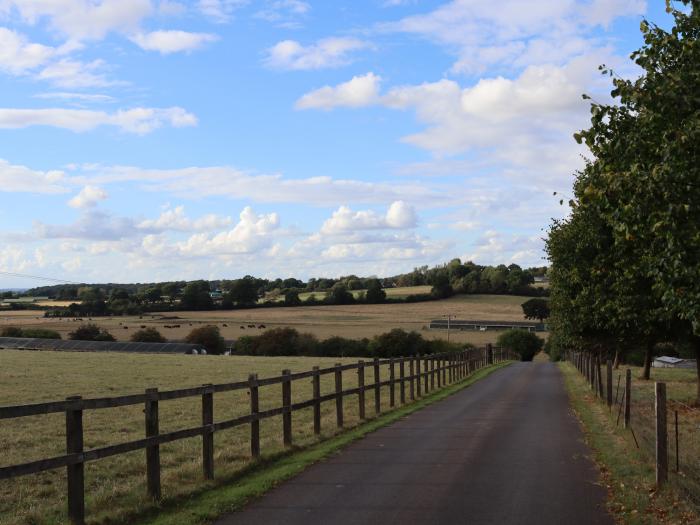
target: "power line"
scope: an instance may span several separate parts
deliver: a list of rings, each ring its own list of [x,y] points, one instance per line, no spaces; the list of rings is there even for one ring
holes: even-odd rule
[[[49,277],[32,275],[16,273],[12,272],[0,271],[0,275],[23,278],[59,283],[66,284],[81,284],[76,282],[72,281],[54,278]]]

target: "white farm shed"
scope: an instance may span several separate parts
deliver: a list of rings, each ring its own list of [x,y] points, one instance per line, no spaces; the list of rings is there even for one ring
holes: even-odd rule
[[[695,368],[696,364],[695,360],[689,359],[685,359],[667,356],[662,356],[654,359],[652,366],[656,368]]]

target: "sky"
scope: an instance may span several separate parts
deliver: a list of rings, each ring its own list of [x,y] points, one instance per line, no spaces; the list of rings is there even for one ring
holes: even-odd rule
[[[638,26],[644,17],[661,25],[668,23],[663,1],[625,0],[352,0],[0,0],[0,273],[0,288],[37,286],[39,281],[6,273],[34,275],[79,282],[149,282],[171,280],[236,278],[247,274],[269,278],[337,276],[349,274],[387,276],[459,258],[483,264],[545,265],[544,238],[552,218],[564,217],[575,170],[582,168],[586,152],[571,136],[588,125],[590,114],[583,92],[607,102],[611,84],[597,71],[600,64],[611,66],[621,76],[637,75],[628,55],[642,44]]]

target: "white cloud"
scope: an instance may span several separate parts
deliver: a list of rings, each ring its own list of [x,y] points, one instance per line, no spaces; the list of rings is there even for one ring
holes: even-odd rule
[[[0,71],[4,71],[16,75],[25,73],[45,63],[54,55],[55,51],[53,47],[45,46],[40,44],[28,42],[24,36],[12,30],[0,26]]]
[[[99,187],[91,185],[87,185],[75,196],[68,201],[69,206],[76,208],[87,208],[94,207],[99,201],[107,199],[108,195],[106,191]]]
[[[305,1],[297,0],[278,0],[270,1],[268,0],[267,5],[253,16],[276,24],[279,26],[289,28],[295,28],[299,26],[299,18],[307,14],[311,9],[311,5]]]
[[[130,133],[141,134],[149,133],[165,125],[176,127],[196,126],[197,122],[196,116],[178,107],[169,108],[136,108],[109,113],[101,111],[59,108],[31,109],[0,108],[0,129],[15,129],[33,126],[48,126],[66,129],[76,132],[85,132],[101,126],[113,126]]]
[[[341,37],[332,37],[319,40],[316,44],[305,46],[294,40],[286,40],[279,42],[268,50],[268,55],[265,60],[266,65],[275,69],[294,70],[310,70],[337,67],[345,65],[351,62],[350,53],[369,47],[368,43],[357,38]]]
[[[506,234],[499,231],[491,230],[485,232],[474,244],[475,250],[461,257],[462,260],[470,260],[480,264],[510,264],[539,265],[544,264],[544,242],[540,236],[531,236],[512,234]]]
[[[191,219],[186,216],[184,206],[177,206],[177,207],[163,211],[157,219],[150,219],[142,221],[138,224],[138,228],[144,230],[153,232],[172,231],[209,231],[223,228],[229,226],[232,222],[230,217],[222,217],[215,214],[209,214],[194,220]]]
[[[138,28],[142,20],[153,13],[153,7],[150,0],[102,0],[97,2],[92,0],[3,0],[6,8],[13,7],[24,22],[33,25],[37,24],[41,21],[46,20],[50,28],[72,41],[77,42],[84,40],[98,40],[104,38],[108,33],[113,32],[131,33]]]
[[[13,165],[4,159],[0,159],[0,192],[23,192],[52,194],[65,193],[69,190],[65,185],[65,176],[64,172],[56,170],[44,171],[37,171],[21,165]]]
[[[140,33],[132,36],[131,40],[144,50],[153,51],[157,51],[163,54],[168,54],[186,51],[192,51],[200,48],[207,43],[212,42],[219,38],[215,35],[206,33],[198,33],[176,30],[161,30],[148,33]]]
[[[596,26],[607,26],[614,18],[644,14],[647,3],[643,0],[596,0],[584,1],[564,0],[556,2],[537,0],[526,2],[519,0],[503,0],[495,10],[490,3],[477,0],[452,0],[427,13],[409,16],[398,21],[380,25],[380,31],[406,33],[421,36],[445,47],[458,58],[452,68],[453,73],[478,73],[493,65],[505,66],[553,63],[560,65],[574,57],[590,51],[600,43],[590,35]]]
[[[109,103],[117,101],[114,97],[103,94],[78,93],[70,92],[47,92],[34,95],[34,98],[43,99],[51,99],[71,101],[75,101],[83,103]]]
[[[206,16],[218,23],[224,23],[229,21],[234,11],[248,4],[248,0],[199,0],[197,5],[200,11]]]
[[[364,107],[379,102],[379,86],[382,78],[370,72],[361,76],[355,76],[350,80],[333,87],[327,86],[312,91],[302,96],[296,103],[295,108],[300,109],[321,109],[328,110],[338,107]]]
[[[56,225],[39,222],[34,223],[34,230],[37,237],[44,239],[80,239],[101,241],[108,240],[113,241],[133,237],[138,231],[131,218],[115,217],[101,211],[88,209],[74,223],[66,225]]]
[[[107,79],[101,71],[105,68],[105,63],[101,60],[97,60],[87,63],[64,58],[56,62],[50,64],[40,71],[36,76],[39,80],[45,80],[50,82],[57,86],[64,88],[76,88],[99,87],[109,86],[115,83]]]
[[[381,215],[371,210],[365,210],[354,212],[347,206],[342,206],[332,213],[332,217],[326,220],[321,228],[321,233],[328,235],[366,230],[381,229],[400,229],[415,228],[417,221],[415,211],[413,207],[402,201],[396,201],[390,206],[385,215]]]

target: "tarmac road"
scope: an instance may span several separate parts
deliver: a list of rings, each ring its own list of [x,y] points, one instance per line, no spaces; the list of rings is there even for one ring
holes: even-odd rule
[[[588,458],[590,451],[583,443],[581,431],[570,409],[562,377],[556,366],[550,363],[516,363],[498,371],[468,388],[369,435],[272,490],[240,511],[221,518],[216,525],[417,524],[557,524],[569,525],[614,524],[604,507],[606,491],[597,484],[597,470]]]

